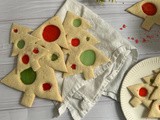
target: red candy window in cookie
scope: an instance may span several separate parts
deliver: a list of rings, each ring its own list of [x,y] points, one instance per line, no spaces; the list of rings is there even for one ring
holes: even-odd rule
[[[14,28],[16,29],[13,29],[13,32],[18,33],[18,29]]]
[[[157,12],[157,7],[152,3],[151,3],[147,2],[149,3],[145,3],[142,5],[142,9],[144,13],[150,16],[152,16],[156,14]]]
[[[24,64],[28,64],[29,62],[29,57],[26,53],[24,56],[23,54],[22,61]]]
[[[81,41],[77,38],[75,38],[71,40],[72,47],[73,46],[75,47],[79,46],[80,42]]]
[[[39,52],[38,48],[34,48],[33,51],[33,53],[38,54]]]
[[[144,97],[148,95],[148,90],[146,88],[142,87],[141,89],[140,87],[139,94],[141,97]]]
[[[76,64],[72,64],[71,67],[71,68],[75,70],[76,68]]]
[[[48,42],[52,42],[56,41],[59,37],[61,33],[60,29],[56,26],[54,25],[49,25],[45,27],[42,34],[44,40]]]
[[[49,83],[44,83],[42,86],[44,91],[47,91],[51,89],[52,85]]]

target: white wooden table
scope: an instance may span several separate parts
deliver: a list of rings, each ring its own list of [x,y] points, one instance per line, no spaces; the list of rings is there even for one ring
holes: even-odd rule
[[[35,28],[48,18],[54,15],[57,10],[58,10],[65,0],[0,0],[0,79],[4,77],[8,73],[15,67],[16,61],[15,57],[10,57],[12,45],[9,42],[9,35],[11,23],[14,22],[29,26],[34,29]],[[117,0],[117,3],[110,3],[106,2],[103,6],[96,4],[94,0],[78,0],[91,9],[123,34],[123,36],[138,48],[139,54],[139,60],[149,57],[156,56],[160,55],[160,35],[159,37],[160,30],[160,26],[156,26],[149,32],[144,30],[139,27],[142,21],[143,20],[130,14],[125,11],[124,10],[139,0]],[[54,107],[51,101],[44,100],[36,98],[35,104],[29,109],[24,107],[19,104],[19,100],[22,93],[9,88],[1,84],[0,85],[0,120],[51,120],[53,116],[53,111]],[[102,97],[100,101],[93,108],[87,115],[83,120],[126,120],[122,112],[119,103],[109,98]],[[70,116],[67,112],[60,117],[56,120],[71,120]],[[124,24],[128,27],[120,31],[120,29]],[[144,41],[145,38],[148,41]]]

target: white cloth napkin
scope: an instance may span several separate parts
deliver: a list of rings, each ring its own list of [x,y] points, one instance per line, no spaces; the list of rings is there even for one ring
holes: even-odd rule
[[[84,18],[89,21],[92,25],[92,29],[89,31],[100,40],[100,42],[96,47],[102,51],[105,55],[110,57],[112,62],[110,63],[105,64],[97,68],[95,71],[96,78],[91,80],[85,81],[81,75],[82,74],[75,75],[71,77],[64,79],[62,86],[61,84],[63,99],[64,97],[64,101],[59,108],[59,113],[60,115],[68,108],[72,115],[73,119],[78,120],[84,117],[88,112],[95,104],[101,96],[101,95],[108,96],[116,100],[118,100],[118,91],[124,74],[131,64],[135,62],[136,61],[138,56],[137,49],[129,43],[112,27],[105,21],[101,19],[98,15],[94,13],[89,9],[87,7],[80,3],[75,0],[66,0],[65,4],[63,5],[56,15],[60,17],[62,21],[64,21],[67,11],[70,11]]]

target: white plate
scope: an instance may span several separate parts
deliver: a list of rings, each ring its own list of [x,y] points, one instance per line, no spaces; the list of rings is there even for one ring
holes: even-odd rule
[[[156,119],[152,119],[146,118],[146,117],[148,113],[147,109],[142,105],[140,105],[135,108],[132,107],[129,103],[129,102],[131,98],[132,97],[127,88],[127,86],[133,85],[138,83],[142,83],[142,82],[141,78],[152,73],[152,70],[154,70],[158,68],[160,68],[160,57],[156,57],[152,58],[146,59],[140,62],[133,67],[127,74],[122,84],[121,90],[120,93],[120,97],[121,107],[124,114],[127,120],[158,120]]]

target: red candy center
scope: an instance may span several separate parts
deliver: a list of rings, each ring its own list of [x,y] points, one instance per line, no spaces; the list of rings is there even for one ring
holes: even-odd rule
[[[147,89],[143,87],[144,88],[140,88],[139,93],[139,95],[143,97],[147,96],[148,92],[148,90]]]
[[[16,33],[18,32],[18,29],[16,29],[12,30]]]
[[[24,55],[22,58],[22,61],[24,64],[28,64],[29,62],[29,56],[28,55]]]
[[[142,9],[144,13],[150,16],[152,16],[156,14],[157,13],[157,9],[155,5],[152,3],[146,3],[142,5]]]
[[[43,36],[44,40],[48,42],[52,42],[58,39],[60,35],[61,31],[60,30],[57,26],[53,25],[49,25],[45,27],[42,34],[43,34]]]
[[[76,64],[72,64],[71,68],[74,69],[76,69]]]
[[[43,86],[43,90],[46,91],[50,90],[52,86],[50,83],[44,83]]]
[[[34,48],[33,52],[36,54],[40,53],[39,52],[38,48]]]
[[[74,40],[73,38],[71,42],[72,46],[76,47],[80,44],[80,40],[78,38],[74,38]]]

